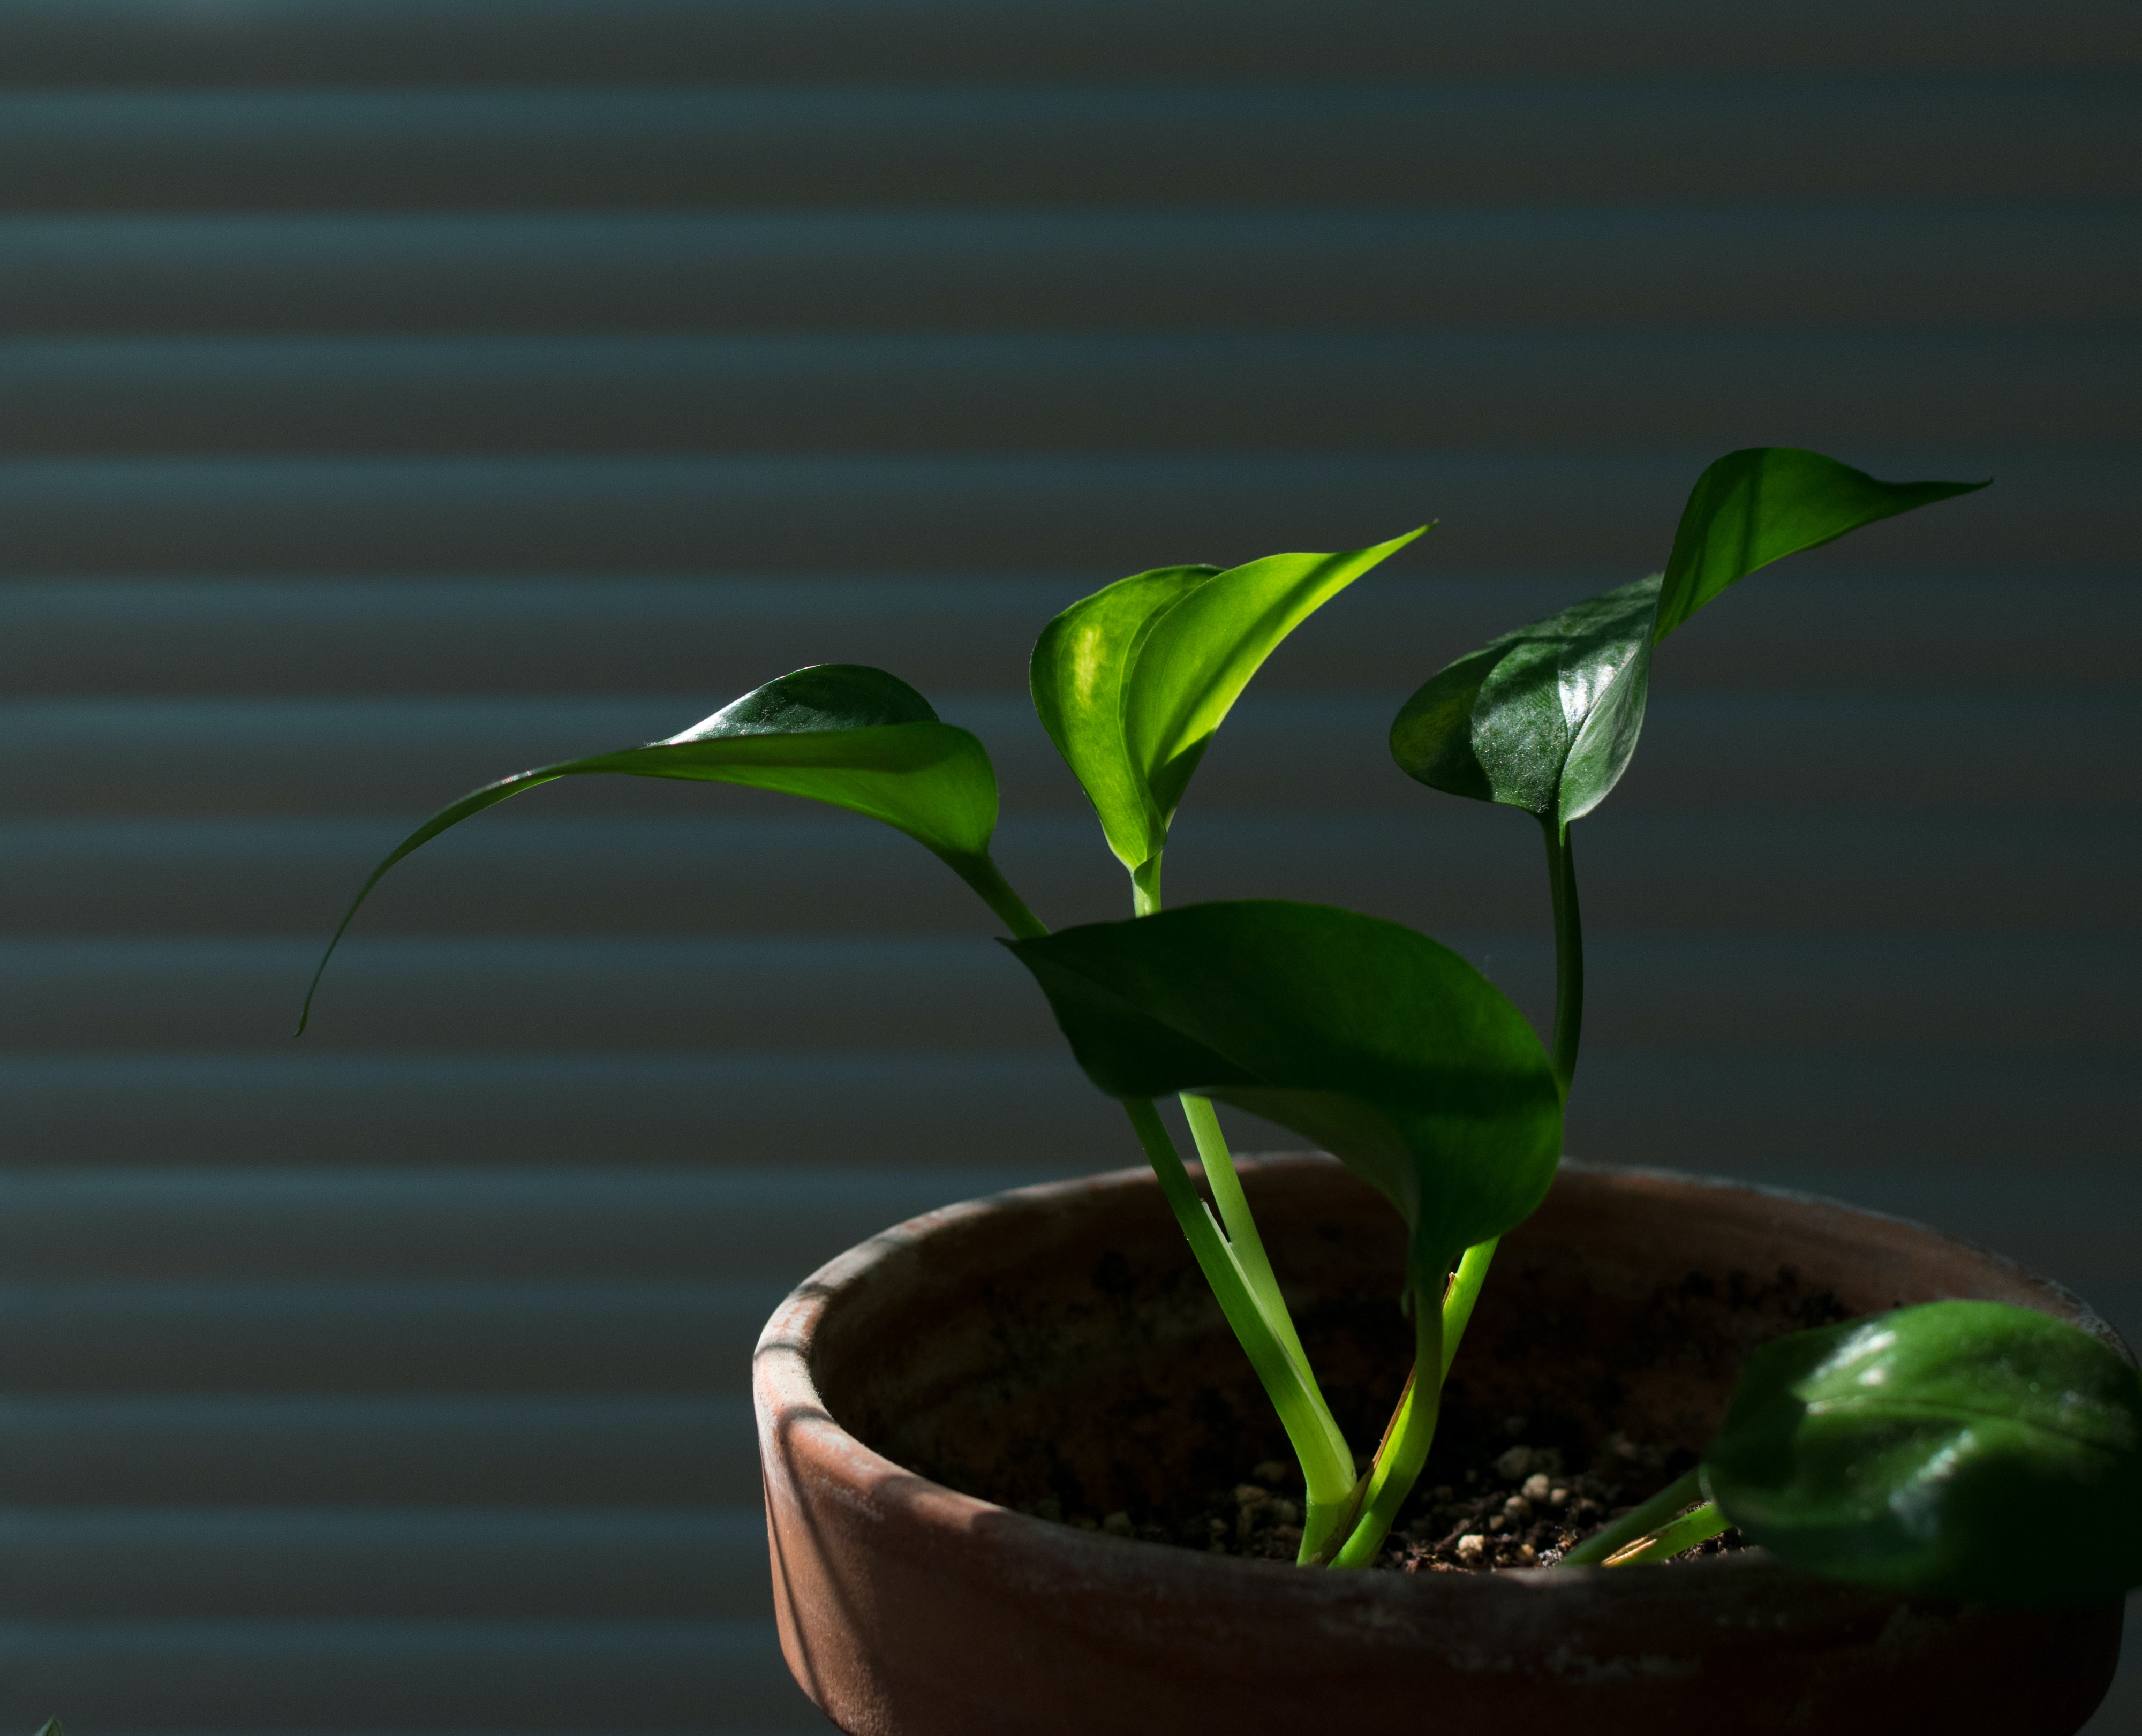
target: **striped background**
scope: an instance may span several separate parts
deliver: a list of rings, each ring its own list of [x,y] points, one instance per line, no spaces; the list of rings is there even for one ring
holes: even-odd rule
[[[1005,867],[1050,921],[1123,914],[1125,887],[1023,700],[1024,653],[1046,616],[1103,580],[1153,564],[1365,545],[1432,515],[1444,526],[1318,617],[1274,660],[1207,757],[1170,851],[1170,896],[1313,896],[1409,920],[1463,947],[1537,1014],[1550,998],[1545,889],[1530,823],[1421,791],[1388,763],[1382,732],[1414,684],[1491,634],[1656,566],[1701,463],[1749,442],[1811,444],[1890,477],[1996,476],[1993,490],[1878,527],[1752,580],[1661,652],[1646,746],[1612,805],[1577,829],[1594,985],[1572,1150],[1814,1186],[1985,1239],[2070,1280],[2142,1334],[2137,1155],[2137,456],[2142,393],[2142,17],[2126,0],[1793,0],[1759,9],[1678,0],[0,0],[0,685],[12,751],[0,767],[0,1723],[119,1732],[769,1732],[817,1727],[772,1647],[744,1373],[758,1321],[819,1259],[907,1212],[1007,1182],[1136,1160],[965,890],[905,839],[772,796],[622,782],[551,788],[432,847],[387,885],[333,970],[310,1037],[288,1033],[316,948],[365,866],[419,814],[506,770],[673,732],[775,673],[821,659],[890,667],[990,742],[1005,785]],[[2142,1679],[2092,1729],[2142,1732]]]

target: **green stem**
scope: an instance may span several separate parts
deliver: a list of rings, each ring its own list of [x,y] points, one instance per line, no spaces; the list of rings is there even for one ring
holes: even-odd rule
[[[1157,851],[1150,859],[1131,871],[1133,886],[1134,916],[1143,917],[1157,912],[1162,906],[1162,855]]]
[[[1552,895],[1556,944],[1556,1004],[1552,1047],[1552,1063],[1566,1098],[1571,1085],[1581,1039],[1584,981],[1582,938],[1570,827],[1542,816]]]
[[[1500,1239],[1493,1239],[1468,1249],[1447,1286],[1439,1316],[1439,1353],[1441,1374],[1447,1378]],[[1399,1425],[1413,1415],[1414,1389],[1419,1364],[1418,1360],[1375,1458],[1365,1492],[1365,1504],[1390,1487],[1393,1477],[1401,1478],[1383,1523],[1385,1533],[1424,1467],[1436,1422],[1432,1412],[1427,1416],[1425,1433],[1418,1438],[1419,1458],[1408,1472],[1390,1454],[1394,1443],[1407,1432]],[[1379,1532],[1368,1549],[1368,1558],[1372,1561],[1384,1534]]]
[[[1440,1383],[1411,1377],[1369,1475],[1360,1517],[1331,1564],[1344,1569],[1372,1566],[1399,1512],[1425,1466],[1439,1413]],[[1416,1290],[1413,1297],[1416,1334],[1415,1370],[1444,1368],[1443,1310]]]
[[[1187,1092],[1179,1097],[1224,1231],[1236,1261],[1267,1320],[1296,1362],[1313,1391],[1316,1388],[1314,1377],[1257,1229],[1211,1100]]]
[[[1468,1248],[1447,1290],[1442,1308],[1442,1374],[1446,1378],[1470,1320],[1477,1299],[1499,1243],[1498,1237]]]
[[[1661,1526],[1647,1537],[1627,1546],[1606,1561],[1603,1565],[1610,1569],[1663,1561],[1730,1528],[1732,1522],[1725,1517],[1715,1502],[1708,1502]]]
[[[1702,1499],[1698,1472],[1692,1470],[1645,1502],[1580,1541],[1561,1557],[1559,1566],[1597,1566],[1631,1542],[1648,1536],[1671,1519],[1692,1502]]]
[[[1231,1254],[1265,1319],[1292,1359],[1301,1378],[1320,1407],[1325,1403],[1277,1281],[1211,1101],[1196,1093],[1182,1092],[1179,1098]],[[1132,873],[1134,916],[1141,918],[1154,914],[1162,907],[1162,852],[1157,852]]]
[[[1310,1521],[1329,1521],[1325,1510],[1344,1506],[1354,1498],[1356,1482],[1350,1449],[1330,1410],[1267,1320],[1211,1213],[1192,1185],[1179,1154],[1150,1099],[1125,1099],[1123,1105],[1187,1240],[1225,1316],[1268,1393],[1303,1469]]]
[[[1440,1388],[1455,1359],[1499,1243],[1498,1236],[1468,1248],[1446,1286],[1439,1307],[1430,1307],[1418,1292],[1414,1295],[1417,1341],[1416,1361],[1397,1410],[1376,1454],[1363,1492],[1363,1513],[1332,1561],[1335,1566],[1360,1566],[1372,1564],[1391,1526],[1425,1465],[1439,1416]],[[1428,1366],[1437,1369],[1438,1379],[1425,1396],[1419,1391],[1419,1370]],[[1308,1539],[1305,1535],[1303,1559],[1308,1559]]]
[[[1351,1530],[1358,1517],[1370,1479],[1365,1472],[1353,1482],[1345,1498],[1335,1502],[1308,1504],[1296,1565],[1316,1568],[1329,1566],[1331,1558]]]
[[[1209,1100],[1186,1094],[1182,1099],[1207,1176],[1234,1240],[1224,1236],[1191,1182],[1180,1156],[1150,1100],[1126,1100],[1123,1105],[1208,1285],[1276,1408],[1302,1468],[1307,1497],[1304,1536],[1322,1540],[1352,1518],[1361,1492],[1349,1447],[1318,1388],[1273,1275]],[[976,856],[945,859],[1019,939],[1040,938],[1049,932],[1009,885],[985,851]],[[1157,854],[1133,875],[1137,915],[1146,915],[1159,907],[1161,858]]]
[[[1018,895],[986,851],[975,856],[942,857],[1020,940],[1044,937],[1050,932]]]

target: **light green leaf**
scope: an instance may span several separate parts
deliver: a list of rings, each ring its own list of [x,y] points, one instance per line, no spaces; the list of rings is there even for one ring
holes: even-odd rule
[[[1906,1592],[2031,1606],[2099,1601],[2142,1583],[2142,1380],[2110,1345],[2066,1323],[2037,1311],[1981,1300],[1937,1302],[1791,1335],[1760,1347],[1749,1360],[1701,1471],[1705,1492],[1750,1539],[1807,1571]]]
[[[1740,578],[1781,557],[1831,541],[1861,525],[1987,486],[1987,482],[1886,482],[1817,452],[1794,447],[1758,447],[1729,453],[1707,467],[1692,490],[1676,534],[1659,598],[1652,642],[1657,643]]]
[[[996,908],[1005,889],[988,855],[998,809],[998,785],[985,749],[969,732],[941,723],[922,695],[886,672],[861,665],[829,664],[808,667],[770,682],[666,740],[534,768],[485,786],[435,814],[395,847],[375,868],[338,926],[309,988],[298,1029],[302,1033],[321,973],[368,895],[393,866],[446,830],[512,796],[563,777],[608,773],[745,785],[797,795],[868,816],[907,834],[941,857]]]
[[[1134,867],[1148,858],[1166,838],[1167,817],[1159,811],[1149,783],[1127,752],[1121,724],[1126,705],[1125,683],[1145,639],[1159,618],[1222,570],[1197,565],[1159,569],[1119,580],[1076,604],[1049,622],[1037,642],[1030,663],[1030,688],[1036,709],[1052,740],[1091,800],[1111,848],[1127,866]]]
[[[1304,619],[1353,580],[1423,533],[1418,530],[1371,549],[1332,555],[1280,554],[1223,571],[1203,565],[1165,568],[1132,576],[1079,601],[1049,623],[1037,642],[1029,671],[1033,698],[1044,727],[1092,800],[1113,852],[1133,871],[1162,852],[1176,807],[1210,740],[1260,665]]]
[[[1595,809],[1617,782],[1635,751],[1646,707],[1651,650],[1651,634],[1660,578],[1655,575],[1573,605],[1553,616],[1515,630],[1441,670],[1411,697],[1392,725],[1389,744],[1399,767],[1419,781],[1451,793],[1518,807],[1563,825]]]
[[[1039,981],[1083,1069],[1102,1091],[1121,1098],[1146,1098],[1188,1090],[1219,1097],[1300,1132],[1327,1149],[1389,1198],[1409,1226],[1415,1285],[1434,1298],[1459,1252],[1512,1229],[1537,1206],[1553,1176],[1561,1146],[1561,1096],[1547,1058],[1524,1017],[1463,958],[1404,926],[1338,909],[1280,900],[1191,905],[1131,921],[1077,927],[1008,944]]]

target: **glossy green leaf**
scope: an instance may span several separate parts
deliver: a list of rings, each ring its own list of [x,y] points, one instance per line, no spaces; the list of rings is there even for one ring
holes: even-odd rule
[[[806,668],[763,685],[684,731],[663,741],[544,766],[489,783],[435,814],[389,852],[368,877],[330,940],[313,985],[370,891],[395,864],[447,829],[516,794],[561,777],[604,773],[740,784],[800,796],[878,819],[914,838],[946,861],[996,908],[1006,890],[987,855],[999,807],[996,779],[986,751],[970,732],[941,723],[922,695],[887,673],[861,665],[827,664]]]
[[[1092,801],[1112,851],[1133,870],[1162,851],[1171,818],[1211,738],[1259,666],[1305,618],[1355,579],[1423,533],[1418,530],[1371,549],[1331,555],[1281,554],[1224,570],[1206,566],[1167,567],[1123,579],[1071,606],[1045,627],[1032,655],[1029,684],[1040,720]]]
[[[1794,448],[1751,448],[1720,458],[1700,475],[1685,508],[1666,572],[1623,585],[1508,634],[1442,669],[1412,696],[1393,723],[1390,747],[1400,767],[1419,781],[1451,793],[1521,808],[1563,826],[1595,810],[1626,772],[1641,733],[1648,695],[1651,647],[1720,592],[1762,565],[1844,535],[1858,525],[1986,486],[1982,483],[1884,483],[1819,454]]]
[[[1656,644],[1738,579],[1779,558],[1834,540],[1860,525],[1987,486],[1987,482],[1922,481],[1890,484],[1817,452],[1794,447],[1757,447],[1730,453],[1706,468],[1692,490],[1677,529],[1659,597],[1653,639]]]
[[[1985,1301],[1940,1302],[1791,1335],[1760,1348],[1748,1363],[1702,1470],[1705,1490],[1747,1536],[1794,1565],[1834,1577],[1915,1593],[2033,1606],[2096,1601],[2142,1583],[2142,1380],[2111,1347],[2073,1326],[2036,1311]]]
[[[1135,920],[1074,928],[1009,944],[1039,980],[1082,1068],[1103,1092],[1138,1099],[1191,1090],[1223,1099],[1316,1141],[1388,1196],[1411,1228],[1416,1283],[1439,1298],[1443,1275],[1464,1248],[1504,1233],[1534,1210],[1552,1178],[1561,1145],[1561,1097],[1546,1054],[1524,1017],[1464,959],[1409,928],[1341,910],[1278,900],[1192,905]]]
[[[1593,810],[1610,792],[1633,756],[1644,718],[1651,658],[1651,629],[1661,577],[1654,574],[1510,633],[1445,668],[1414,693],[1392,724],[1389,745],[1399,767],[1419,781],[1453,794],[1516,806],[1564,825]]]

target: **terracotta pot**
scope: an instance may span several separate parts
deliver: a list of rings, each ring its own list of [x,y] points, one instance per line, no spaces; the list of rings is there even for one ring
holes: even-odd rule
[[[2031,1614],[1897,1598],[1799,1576],[1755,1550],[1659,1568],[1413,1574],[1308,1571],[1085,1531],[1010,1510],[1049,1494],[1093,1514],[1231,1482],[1282,1441],[1148,1174],[1125,1171],[945,1208],[887,1231],[827,1265],[785,1301],[761,1337],[754,1369],[775,1598],[784,1654],[805,1692],[854,1736],[1176,1732],[1294,1733],[1334,1727],[1609,1732],[1964,1729],[2066,1735],[2085,1722],[2113,1674],[2121,1605]],[[1738,1360],[1753,1344],[1810,1321],[1948,1296],[1992,1298],[2046,1309],[2119,1341],[2076,1298],[2007,1261],[1912,1224],[1796,1195],[1667,1173],[1565,1165],[1546,1206],[1503,1244],[1448,1393],[1447,1429],[1526,1413],[1525,1430],[1595,1440],[1613,1428],[1660,1447],[1700,1449],[1721,1413]],[[1245,1181],[1325,1388],[1358,1442],[1388,1408],[1407,1359],[1395,1306],[1401,1239],[1389,1207],[1327,1158],[1293,1156],[1246,1164]]]

